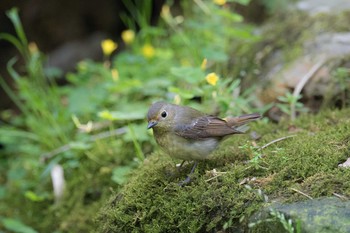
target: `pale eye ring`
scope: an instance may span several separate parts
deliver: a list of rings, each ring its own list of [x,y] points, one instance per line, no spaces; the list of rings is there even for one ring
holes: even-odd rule
[[[168,114],[167,113],[165,110],[161,113],[161,117],[164,118],[166,118]]]

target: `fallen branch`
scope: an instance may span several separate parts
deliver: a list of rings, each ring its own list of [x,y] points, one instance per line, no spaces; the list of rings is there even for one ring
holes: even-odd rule
[[[293,97],[297,98],[300,94],[302,90],[305,85],[314,75],[323,65],[324,65],[325,61],[324,59],[314,65],[301,79],[298,83],[296,87],[293,92]],[[296,103],[292,103],[291,106],[291,121],[294,121],[296,117],[295,104]]]
[[[223,175],[227,173],[228,172],[219,172],[215,170],[217,169],[214,169],[210,171],[205,172],[209,175],[210,175],[214,176],[210,178],[206,180],[205,181],[207,182],[212,180]]]
[[[349,198],[345,196],[334,192],[333,195],[337,197],[342,200],[347,200],[345,201],[349,200]]]
[[[274,140],[270,142],[259,148],[261,150],[269,146],[270,146],[270,145],[275,143],[286,139],[289,138],[297,136],[298,135],[290,135],[288,136],[287,136],[280,138]]]
[[[310,200],[314,199],[312,197],[294,188],[289,188],[292,190],[310,199]]]

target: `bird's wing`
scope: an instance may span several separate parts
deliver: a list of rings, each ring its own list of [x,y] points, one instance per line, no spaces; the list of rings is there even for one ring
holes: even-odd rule
[[[175,133],[180,136],[185,138],[192,139],[201,139],[213,137],[223,137],[232,134],[238,133],[242,133],[242,132],[230,127],[225,120],[212,116],[203,116],[194,119],[190,123],[175,127]]]

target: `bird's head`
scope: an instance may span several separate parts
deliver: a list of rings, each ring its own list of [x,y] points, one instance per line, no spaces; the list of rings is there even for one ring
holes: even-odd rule
[[[171,128],[173,124],[175,115],[175,106],[164,102],[155,102],[150,108],[147,115],[148,124],[147,128],[150,129],[150,128],[167,129]]]

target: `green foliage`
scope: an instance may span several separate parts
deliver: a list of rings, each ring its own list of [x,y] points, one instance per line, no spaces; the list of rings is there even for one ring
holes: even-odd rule
[[[76,176],[83,176],[90,171],[82,169],[83,173],[76,172],[79,168],[88,166],[92,163],[95,167],[112,166],[133,163],[133,158],[137,156],[140,162],[143,158],[143,146],[151,147],[149,142],[150,136],[144,133],[140,139],[132,133],[133,125],[138,126],[135,121],[143,119],[147,107],[140,104],[143,108],[134,109],[134,113],[128,110],[137,107],[125,104],[126,99],[120,101],[125,107],[118,108],[122,112],[116,112],[116,122],[108,122],[98,116],[98,112],[111,106],[115,99],[109,98],[111,83],[105,82],[99,78],[112,79],[111,71],[102,64],[87,61],[84,67],[84,62],[78,67],[80,76],[68,75],[71,85],[59,88],[55,83],[55,79],[43,67],[44,57],[33,43],[28,44],[16,8],[7,13],[14,24],[17,36],[1,33],[0,38],[13,44],[19,51],[23,58],[24,63],[23,72],[18,73],[13,67],[17,59],[11,59],[8,64],[8,70],[13,79],[17,92],[11,90],[6,82],[0,76],[0,85],[12,99],[21,111],[21,115],[14,114],[10,111],[2,112],[1,117],[7,124],[0,127],[0,140],[4,145],[0,166],[1,177],[6,177],[0,180],[4,186],[0,191],[1,202],[6,204],[0,208],[0,216],[8,216],[15,221],[19,219],[24,219],[26,224],[30,225],[41,231],[51,231],[56,228],[60,228],[59,223],[52,219],[50,224],[42,220],[47,216],[52,215],[50,207],[54,201],[51,185],[50,176],[51,169],[56,163],[60,163],[64,168],[66,181],[72,182]],[[115,185],[112,173],[108,172],[106,187],[101,188],[100,193],[109,193],[108,185]],[[124,124],[129,124],[129,130],[119,130],[114,127],[123,128]],[[74,187],[68,185],[66,192],[74,192]],[[88,209],[92,207],[99,208],[93,204],[81,207]],[[54,218],[64,220],[60,213],[66,213],[62,211]],[[114,137],[114,142],[107,141],[107,137]],[[89,189],[79,189],[83,195]],[[133,152],[134,147],[138,149],[136,156]],[[75,204],[71,203],[69,208],[74,208]],[[15,223],[10,222],[9,228]],[[80,121],[89,123],[83,125]],[[124,114],[129,111],[128,117]],[[102,200],[98,198],[94,202]]]
[[[143,29],[149,28],[152,14],[152,1],[145,1],[123,0],[122,2],[128,11],[130,15],[130,16],[126,15],[125,13],[121,14],[120,18],[121,18],[126,26],[131,29],[136,30],[138,26],[139,27]]]
[[[44,70],[45,56],[40,52],[34,43],[28,43],[16,9],[9,11],[8,15],[15,27],[16,35],[0,33],[0,39],[10,42],[19,50],[24,62],[23,72],[19,72],[13,67],[18,59],[14,58],[8,62],[8,72],[12,76],[16,91],[11,90],[8,84],[0,76],[0,84],[22,113],[17,115],[10,111],[3,112],[0,117],[7,123],[0,128],[0,141],[5,145],[4,154],[1,158],[0,175],[7,178],[0,181],[5,185],[0,190],[0,199],[5,205],[0,208],[0,214],[21,223],[19,219],[41,232],[58,230],[64,232],[85,232],[91,230],[93,216],[110,191],[110,187],[117,191],[129,179],[131,170],[135,169],[151,152],[155,143],[150,132],[146,132],[145,116],[150,103],[160,99],[172,102],[191,105],[209,113],[218,112],[223,115],[234,115],[256,111],[263,112],[264,110],[254,108],[254,87],[241,92],[239,77],[243,77],[239,65],[232,66],[231,54],[235,54],[236,62],[250,45],[257,42],[260,38],[252,33],[254,28],[250,25],[244,24],[242,17],[228,8],[219,6],[210,1],[183,1],[184,10],[183,15],[173,16],[166,4],[161,12],[162,22],[157,26],[151,26],[150,21],[152,1],[123,1],[130,13],[131,17],[121,16],[131,30],[139,29],[137,36],[129,45],[114,58],[106,55],[104,62],[83,61],[78,64],[77,71],[66,75],[69,85],[58,87],[55,82],[56,75],[61,72],[54,69]],[[55,206],[50,179],[51,168],[58,163],[63,167],[67,184],[65,197],[60,205]],[[247,0],[239,0],[239,4],[247,4]],[[213,229],[217,218],[208,229]],[[193,229],[200,227],[194,223]],[[11,221],[10,227],[17,224]]]
[[[289,92],[288,92],[284,95],[286,96],[279,96],[278,99],[281,102],[276,105],[278,106],[281,111],[288,115],[291,119],[293,121],[295,120],[296,112],[307,112],[307,108],[305,108],[303,103],[298,101],[303,97],[299,94],[300,95],[295,95]]]
[[[159,27],[155,28],[146,23],[147,19],[146,14],[131,10],[130,5],[128,8],[132,17],[128,18],[128,25],[143,25],[135,40],[128,49],[120,53],[112,64],[111,69],[118,71],[119,77],[110,87],[112,91],[126,94],[131,98],[136,100],[151,97],[150,100],[165,99],[171,102],[194,105],[193,99],[201,100],[202,110],[206,109],[214,104],[222,114],[228,113],[229,108],[236,109],[236,114],[250,110],[253,97],[242,103],[238,103],[253,92],[247,92],[240,100],[239,85],[232,76],[226,77],[228,73],[227,67],[229,62],[229,55],[232,50],[231,45],[238,41],[244,41],[248,44],[255,42],[260,39],[252,34],[252,27],[241,23],[242,17],[228,9],[220,7],[210,2],[202,2],[202,6],[191,3],[183,2],[185,11],[183,16],[173,16],[168,5],[163,6],[161,15],[164,23],[171,28]],[[206,75],[214,71],[223,75],[217,84],[211,85],[205,80]],[[150,40],[155,53],[150,56],[144,53],[145,44],[149,44]],[[236,102],[242,107],[235,108]],[[231,96],[236,93],[236,99]],[[132,1],[125,5],[134,4]],[[191,4],[191,8],[185,4]],[[131,30],[135,28],[130,26]]]
[[[113,168],[112,175],[112,180],[118,184],[121,185],[127,180],[127,175],[131,172],[132,168],[133,167],[127,166],[120,166],[122,167],[118,167],[114,169]]]
[[[243,145],[238,147],[240,149],[244,152],[242,153],[246,153],[250,154],[250,158],[249,163],[255,169],[265,168],[260,164],[263,160],[262,159],[262,154],[260,148],[256,147],[257,146],[250,145],[247,143]]]
[[[288,218],[282,213],[274,209],[270,208],[270,210],[269,214],[271,217],[266,219],[257,221],[258,222],[251,223],[247,226],[250,228],[253,228],[262,223],[269,223],[269,224],[273,223],[277,223],[281,224],[283,230],[288,233],[301,233],[301,222],[297,220],[296,223],[293,223],[293,219],[289,218]]]
[[[284,229],[289,233],[299,233],[301,232],[300,225],[299,226],[296,230],[293,225],[293,220],[291,219],[286,218],[284,214],[272,209],[270,212],[271,216],[273,217],[282,224]]]
[[[350,68],[340,67],[335,70],[335,77],[339,83],[339,85],[342,91],[346,91],[344,90],[349,89],[350,73]]]
[[[8,230],[12,232],[19,233],[37,233],[37,231],[28,226],[25,225],[21,222],[15,219],[9,218],[0,218],[0,221],[7,231]]]
[[[8,123],[0,128],[0,140],[5,146],[4,155],[1,159],[0,172],[4,178],[4,187],[0,187],[1,216],[12,216],[2,221],[4,230],[25,229],[21,232],[31,232],[29,225],[41,232],[55,231],[66,232],[86,232],[91,230],[96,211],[110,194],[110,189],[117,193],[120,187],[127,185],[123,193],[130,195],[125,204],[113,210],[107,207],[106,215],[117,217],[117,222],[130,224],[131,230],[143,229],[157,231],[167,224],[170,230],[181,229],[185,231],[211,230],[220,229],[227,223],[225,228],[230,229],[235,223],[248,221],[244,216],[249,215],[262,200],[253,193],[237,183],[252,171],[264,173],[276,169],[274,162],[267,162],[255,148],[249,146],[240,150],[241,160],[248,160],[248,169],[235,160],[228,160],[233,167],[225,167],[229,174],[216,182],[208,182],[202,179],[199,186],[182,189],[174,184],[183,177],[164,176],[164,164],[171,165],[162,158],[155,157],[147,159],[155,144],[150,132],[146,132],[145,114],[151,102],[159,99],[193,106],[208,113],[219,113],[223,115],[236,115],[257,111],[263,113],[266,109],[252,107],[256,97],[253,86],[243,90],[240,81],[254,65],[244,55],[250,47],[261,39],[253,33],[254,26],[243,23],[243,18],[228,7],[219,6],[210,1],[182,1],[184,14],[174,16],[166,4],[161,11],[162,21],[156,26],[150,25],[151,1],[123,1],[131,16],[121,16],[126,25],[133,30],[139,29],[136,39],[114,58],[106,56],[104,62],[83,61],[78,64],[76,72],[67,74],[68,85],[60,87],[55,84],[55,75],[59,73],[56,69],[47,70],[43,68],[44,56],[33,43],[28,43],[16,10],[12,10],[7,14],[15,26],[16,36],[0,32],[0,39],[7,40],[17,48],[24,60],[23,73],[18,73],[14,67],[17,60],[12,58],[8,64],[8,71],[12,77],[17,91],[12,91],[1,76],[0,81],[1,86],[21,110],[21,116],[8,111],[1,114],[1,118]],[[50,170],[58,162],[64,168],[67,184],[65,197],[60,205],[55,205],[50,182]],[[283,151],[279,165],[290,158]],[[207,165],[195,175],[201,175],[212,166]],[[145,166],[136,174],[134,169],[144,162]],[[193,199],[203,201],[192,206]],[[119,228],[110,224],[101,228]],[[246,0],[230,1],[247,4]],[[181,220],[179,215],[189,217]],[[163,199],[164,192],[170,195]],[[232,156],[231,151],[226,151],[227,155]],[[246,203],[251,201],[252,205],[247,207]],[[230,192],[233,196],[224,196]],[[222,203],[221,207],[217,207],[217,203]],[[208,211],[214,215],[205,215]],[[288,97],[285,104],[290,104]]]
[[[349,92],[350,88],[350,68],[340,67],[334,71],[333,75],[335,78],[335,79],[339,86],[341,93],[341,98],[342,106],[343,108],[347,106],[348,106],[349,102],[347,96],[347,92]]]
[[[269,12],[270,13],[274,12],[278,10],[284,9],[284,11],[287,7],[289,3],[290,5],[291,0],[262,0],[262,4],[266,7]],[[293,1],[295,0],[292,0]]]

